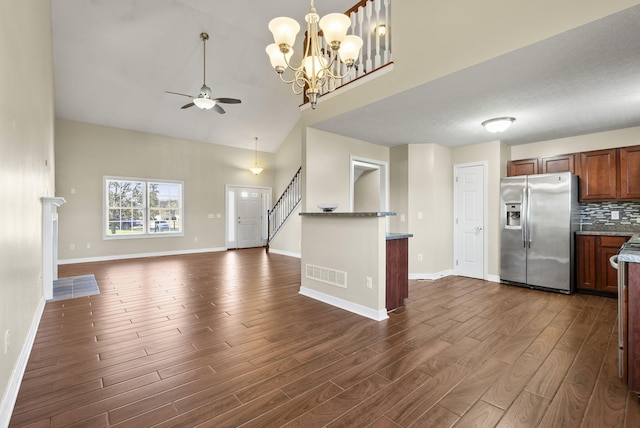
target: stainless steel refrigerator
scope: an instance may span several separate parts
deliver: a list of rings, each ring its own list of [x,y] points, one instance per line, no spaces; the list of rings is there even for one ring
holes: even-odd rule
[[[578,202],[578,184],[576,176],[568,172],[501,178],[500,221],[501,250],[500,279],[504,283],[561,292],[568,294],[575,291],[574,253],[574,233],[579,223]]]

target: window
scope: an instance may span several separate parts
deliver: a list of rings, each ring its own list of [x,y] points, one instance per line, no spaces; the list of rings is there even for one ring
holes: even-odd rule
[[[105,203],[106,207],[104,236],[108,238],[135,237],[143,237],[163,235],[182,235],[184,214],[183,203],[183,182],[105,177]]]

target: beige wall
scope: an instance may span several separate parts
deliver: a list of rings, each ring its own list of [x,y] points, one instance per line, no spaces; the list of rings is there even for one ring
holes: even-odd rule
[[[514,146],[511,147],[511,159],[515,160],[546,156],[550,156],[570,153],[636,145],[640,145],[640,127],[635,127],[605,132],[578,136]]]
[[[0,174],[2,178],[0,198],[3,202],[2,222],[4,226],[0,238],[0,400],[0,427],[8,422],[17,390],[13,390],[18,373],[11,373],[19,367],[21,354],[30,334],[30,328],[38,319],[43,300],[42,285],[42,206],[40,198],[44,196],[54,196],[54,97],[52,59],[52,42],[49,0],[0,1],[0,95]],[[6,355],[4,351],[5,334],[9,331],[9,344]]]
[[[408,232],[414,235],[409,241],[409,272],[412,277],[432,278],[452,268],[452,182],[451,149],[433,144],[408,145]],[[422,255],[422,261],[417,260]]]
[[[59,210],[59,229],[60,233],[59,260],[102,258],[116,256],[216,249],[225,248],[225,201],[224,192],[226,184],[273,187],[273,154],[261,152],[258,157],[265,170],[257,177],[246,169],[254,163],[254,151],[191,141],[58,119],[56,126],[57,193],[68,201]],[[103,176],[114,176],[177,180],[184,181],[185,232],[183,237],[167,237],[107,240],[103,239]],[[208,214],[214,214],[214,219],[208,218]]]
[[[303,203],[303,211],[314,212],[321,211],[316,205],[324,203],[338,203],[337,211],[350,211],[350,155],[389,163],[389,148],[307,127],[305,149],[305,189]]]
[[[390,164],[389,168],[390,182],[390,194],[389,198],[390,202],[389,210],[398,214],[390,218],[390,226],[389,231],[396,232],[408,233],[408,227],[407,217],[408,209],[408,187],[409,183],[408,160],[408,145],[391,147],[390,152]]]

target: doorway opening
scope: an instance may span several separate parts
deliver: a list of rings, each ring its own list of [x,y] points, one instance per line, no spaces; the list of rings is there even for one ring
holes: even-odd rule
[[[383,212],[388,211],[388,164],[385,162],[352,156],[350,158],[350,212]]]
[[[270,208],[271,198],[271,188],[225,185],[226,201],[226,248],[233,249],[259,247],[265,246],[268,238],[267,219],[267,212]]]

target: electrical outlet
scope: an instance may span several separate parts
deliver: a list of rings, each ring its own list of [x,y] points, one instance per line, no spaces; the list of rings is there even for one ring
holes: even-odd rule
[[[197,243],[198,241],[198,237],[194,237],[194,242]]]
[[[214,217],[214,214],[210,213],[209,215],[208,213],[208,218],[211,219],[215,218]]]
[[[89,243],[87,243],[86,246],[87,249],[90,249],[91,248],[91,244]]]
[[[371,289],[372,289],[372,278],[370,277],[366,277],[366,288]]]
[[[75,243],[74,245],[73,243],[69,245],[69,249],[71,250],[75,250]]]
[[[422,262],[423,260],[423,254],[418,254],[417,257],[417,261]]]
[[[7,354],[8,352],[9,346],[10,332],[8,329],[5,331],[4,338],[4,354]]]
[[[221,219],[222,217],[223,216],[219,213],[217,213],[216,216],[217,219]]]
[[[422,220],[423,218],[423,212],[421,211],[420,210],[417,214],[417,216],[418,220]]]
[[[619,211],[611,211],[611,219],[614,220],[619,220],[620,216],[619,218]]]
[[[400,222],[405,222],[405,214],[401,214],[400,217]]]

